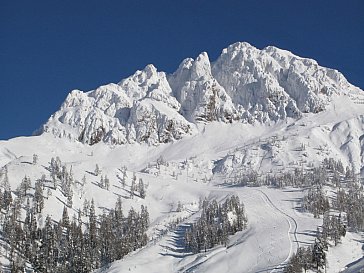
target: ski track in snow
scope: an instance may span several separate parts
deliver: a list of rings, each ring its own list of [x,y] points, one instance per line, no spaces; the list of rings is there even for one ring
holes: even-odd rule
[[[271,271],[271,273],[277,272],[278,269],[281,268],[288,262],[292,255],[294,251],[298,249],[299,245],[297,237],[297,227],[298,229],[297,221],[286,213],[280,209],[274,204],[266,193],[261,190],[256,190],[263,194],[264,197],[266,197],[262,199],[273,208],[279,212],[283,215],[284,215],[289,226],[288,235],[288,236],[290,243],[290,250],[289,254],[285,260]],[[298,248],[294,249],[293,244],[291,237],[291,236],[292,232],[294,237],[294,239],[297,247]],[[292,231],[292,225],[290,219],[294,224],[294,228],[293,233]]]
[[[287,262],[293,251],[293,243],[291,237],[293,233],[296,242],[297,222],[281,209],[274,205],[269,195],[277,193],[274,191],[268,193],[252,188],[211,188],[210,197],[215,197],[220,201],[232,194],[237,194],[244,203],[248,214],[248,229],[231,236],[231,243],[226,247],[218,246],[203,253],[192,255],[183,251],[183,246],[175,243],[185,236],[183,232],[178,234],[178,230],[184,225],[194,222],[198,215],[197,211],[174,229],[164,235],[158,240],[148,244],[147,246],[140,250],[130,254],[122,260],[115,263],[108,272],[123,272],[123,269],[130,268],[132,272],[179,272],[184,273],[203,272],[277,272],[281,270],[282,265]],[[269,222],[265,222],[265,216],[269,215],[273,221]],[[227,256],[233,256],[236,260],[228,261]],[[224,269],[215,266],[223,262]],[[284,218],[287,222],[289,226],[284,227]],[[288,240],[284,239],[284,234],[288,234]],[[256,202],[261,199],[264,202]],[[239,261],[237,267],[234,264]],[[287,256],[287,249],[290,248]],[[241,270],[237,270],[240,266]]]
[[[250,236],[255,237],[256,243],[259,250],[257,257],[257,261],[259,261],[261,258],[267,255],[267,249],[263,249],[265,248],[260,245],[258,238],[254,235],[254,231],[252,231],[252,227],[248,225],[248,228],[241,233],[241,237],[239,238],[233,243],[229,245],[225,248],[221,247],[218,247],[210,251],[206,254],[200,253],[192,262],[178,270],[178,272],[188,273],[195,272],[200,272],[198,268],[211,261],[213,262],[214,257],[218,256],[229,249],[234,248],[243,243],[247,240]],[[273,269],[269,271],[269,266],[267,269],[259,270],[259,272],[277,272],[281,271],[292,255],[296,248],[293,246],[295,241],[298,249],[299,245],[297,237],[297,232],[298,226],[297,221],[292,217],[276,206],[265,192],[261,190],[254,189],[267,206],[281,214],[287,222],[288,226],[287,236],[289,241],[290,247],[288,255],[283,261],[276,265],[275,265]],[[252,264],[248,271],[249,272],[256,272],[258,264]],[[221,190],[228,195],[232,192],[225,192],[225,190]],[[272,250],[277,246],[271,245]],[[268,250],[268,253],[272,255],[271,250]],[[292,234],[294,239],[292,241]],[[204,272],[203,268],[201,272]]]

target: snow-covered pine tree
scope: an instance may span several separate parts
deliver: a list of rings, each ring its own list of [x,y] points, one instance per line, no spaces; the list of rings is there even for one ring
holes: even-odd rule
[[[30,190],[31,185],[31,181],[29,177],[25,176],[22,180],[21,184],[20,185],[20,194],[25,197],[27,195],[29,188]]]
[[[138,187],[139,193],[141,198],[144,199],[146,197],[146,193],[144,183],[142,179],[140,177]]]
[[[99,267],[99,258],[98,254],[99,248],[99,242],[97,238],[97,219],[95,211],[95,206],[93,198],[91,201],[89,213],[89,221],[88,238],[88,242],[87,244],[89,248],[91,267],[93,269],[95,269]]]
[[[99,184],[100,188],[104,188],[105,184],[104,186],[104,179],[103,175],[101,175]]]
[[[325,267],[326,263],[326,253],[324,252],[324,248],[321,241],[319,240],[315,240],[312,251],[312,261],[315,265],[315,267],[318,271],[319,270],[324,267]]]
[[[44,207],[44,201],[43,188],[42,183],[38,180],[35,184],[35,189],[34,193],[33,202],[35,208],[35,212],[37,213],[41,213]]]
[[[127,176],[127,168],[124,166],[122,169],[122,175],[123,173],[122,180],[122,187],[125,188]]]
[[[38,162],[38,155],[37,154],[33,154],[33,165],[36,165]]]
[[[101,174],[101,169],[100,169],[98,164],[97,163],[94,171],[94,174],[97,176]]]
[[[136,189],[136,178],[137,180],[135,173],[133,173],[133,175],[130,188],[130,198],[134,198],[134,193]]]
[[[3,187],[5,191],[10,191],[10,186],[8,174],[8,169],[6,165],[5,166],[4,168],[3,166],[3,176],[2,187]]]
[[[111,189],[110,188],[110,181],[108,177],[106,176],[108,175],[105,175],[104,180],[104,188],[107,190]]]
[[[81,181],[82,183],[82,187],[84,187],[85,186],[87,181],[86,176],[87,175],[84,175]]]

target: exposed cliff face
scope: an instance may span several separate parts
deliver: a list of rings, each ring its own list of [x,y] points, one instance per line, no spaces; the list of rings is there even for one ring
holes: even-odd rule
[[[340,95],[357,88],[348,83],[340,72],[319,66],[316,61],[298,57],[289,52],[271,46],[260,50],[246,43],[235,43],[222,51],[220,57],[212,64],[206,52],[202,53],[194,60],[190,58],[184,60],[174,74],[168,75],[158,71],[153,65],[149,65],[142,70],[116,84],[109,84],[85,93],[76,89],[70,93],[61,107],[42,128],[40,132],[50,132],[59,137],[64,137],[92,145],[101,141],[113,144],[121,144],[137,142],[145,142],[151,144],[164,143],[179,139],[186,135],[194,134],[196,123],[216,121],[228,123],[236,122],[261,123],[275,122],[288,117],[299,118],[305,113],[317,113],[325,110],[333,95]]]

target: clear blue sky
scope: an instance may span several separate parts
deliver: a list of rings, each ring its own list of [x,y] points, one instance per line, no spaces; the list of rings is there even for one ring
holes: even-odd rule
[[[287,0],[254,0],[250,1],[238,0],[181,0],[155,1],[149,0],[111,1],[90,0],[28,1],[9,0],[0,2],[0,140],[21,135],[29,135],[43,123],[57,110],[71,89],[89,90],[110,82],[116,82],[152,62],[160,71],[173,72],[185,57],[194,57],[205,50],[214,61],[223,48],[237,41],[246,41],[259,48],[272,45],[289,50],[298,55],[315,59],[322,65],[338,69],[355,85],[364,88],[364,0],[330,0],[332,1],[312,0],[297,1]]]

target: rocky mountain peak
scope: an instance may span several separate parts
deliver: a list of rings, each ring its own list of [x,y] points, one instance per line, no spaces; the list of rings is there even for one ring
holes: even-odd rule
[[[325,110],[332,97],[360,90],[350,84],[339,71],[319,66],[315,60],[299,57],[288,51],[271,46],[260,50],[245,42],[237,42],[225,48],[215,62],[210,62],[207,52],[200,53],[196,59],[188,58],[182,61],[177,70],[169,75],[159,71],[152,64],[115,84],[111,83],[85,93],[77,89],[70,93],[61,107],[42,128],[41,132],[50,132],[57,136],[92,144],[102,141],[114,144],[141,142],[155,144],[173,141],[195,132],[196,123],[217,121],[228,123],[234,122],[269,123],[288,118],[298,118],[307,113],[317,113]]]

